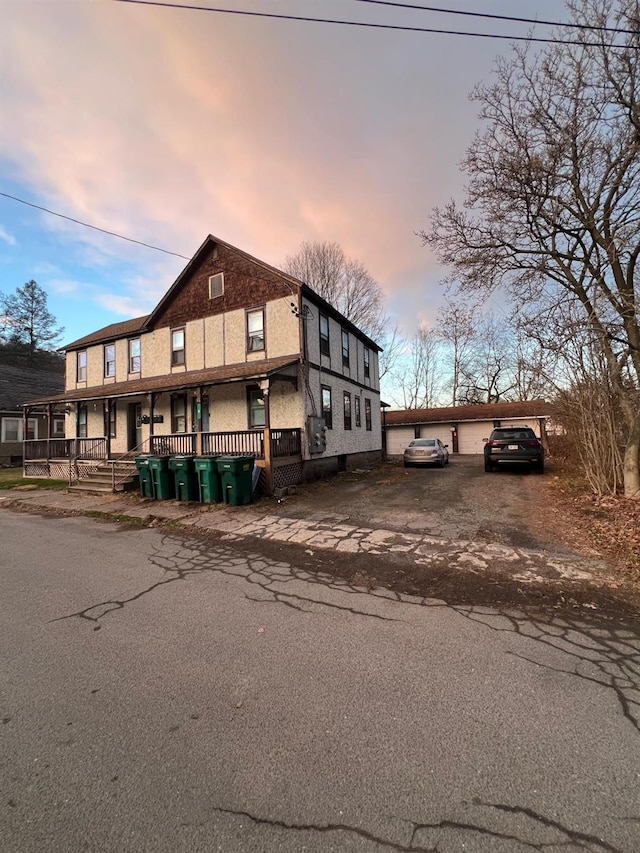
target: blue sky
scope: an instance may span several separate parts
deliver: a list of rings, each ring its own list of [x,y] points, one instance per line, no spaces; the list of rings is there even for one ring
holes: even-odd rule
[[[305,240],[331,240],[364,264],[384,290],[389,314],[410,337],[420,322],[430,326],[443,299],[442,270],[414,233],[427,225],[430,209],[462,194],[463,178],[457,166],[477,127],[476,108],[467,97],[475,82],[489,79],[493,57],[509,50],[509,42],[465,37],[383,31],[141,6],[104,0],[3,0],[0,48],[0,191],[104,228],[190,257],[209,232],[278,267]],[[110,237],[0,197],[0,292],[9,293],[33,277],[48,292],[50,308],[65,329],[64,343],[99,327],[150,311],[187,262]],[[524,34],[528,27],[343,0],[222,0],[226,8],[438,28]],[[438,7],[560,20],[567,16],[558,0],[439,0]],[[538,26],[536,34],[549,35],[548,28]]]

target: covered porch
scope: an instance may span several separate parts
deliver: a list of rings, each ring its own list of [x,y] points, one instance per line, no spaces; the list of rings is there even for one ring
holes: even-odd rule
[[[28,417],[29,408],[44,403],[66,406],[66,436],[24,441],[24,476],[52,477],[77,481],[99,469],[112,469],[115,488],[117,468],[132,464],[136,456],[147,454],[166,456],[185,454],[197,456],[240,455],[252,456],[260,470],[260,488],[266,493],[301,481],[303,468],[302,426],[305,415],[299,416],[298,361],[280,360],[168,376],[68,391],[54,400],[33,402],[25,406],[24,417]],[[235,424],[241,417],[250,421],[250,429],[213,429],[211,422]],[[290,412],[294,423],[281,425]],[[275,387],[278,400],[274,407],[272,400]]]

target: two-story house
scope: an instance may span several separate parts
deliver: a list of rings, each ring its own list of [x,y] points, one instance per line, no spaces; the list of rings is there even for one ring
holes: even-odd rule
[[[66,388],[64,394],[30,403],[66,406],[66,438],[25,442],[25,475],[66,476],[72,465],[74,476],[111,461],[147,452],[158,454],[192,453],[198,455],[251,454],[262,471],[262,486],[267,491],[371,461],[381,455],[378,345],[302,282],[210,235],[149,315],[102,328],[66,345]]]

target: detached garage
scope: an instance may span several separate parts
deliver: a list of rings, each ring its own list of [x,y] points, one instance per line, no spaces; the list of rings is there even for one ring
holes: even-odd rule
[[[405,447],[413,438],[438,438],[448,446],[450,454],[482,454],[485,443],[494,427],[515,425],[531,427],[539,438],[545,439],[545,423],[551,414],[551,405],[542,400],[470,405],[454,407],[417,410],[387,411],[383,412],[383,430],[387,456],[401,456]]]

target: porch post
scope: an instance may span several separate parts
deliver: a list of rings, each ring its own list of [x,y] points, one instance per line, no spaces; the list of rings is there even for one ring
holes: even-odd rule
[[[47,407],[47,459],[50,459],[50,442],[53,437],[53,404],[48,402]]]
[[[111,454],[111,446],[110,425],[112,404],[112,400],[108,398],[103,401],[103,420],[104,434],[106,441],[106,458],[110,460]]]
[[[260,387],[263,393],[265,416],[265,420],[263,444],[264,450],[264,458],[265,486],[267,494],[271,495],[273,492],[273,479],[271,449],[270,408],[269,393],[270,387],[268,378],[260,382]]]
[[[198,386],[196,392],[196,406],[195,429],[196,433],[195,438],[195,451],[197,456],[202,456],[203,439],[202,434],[202,386]]]

